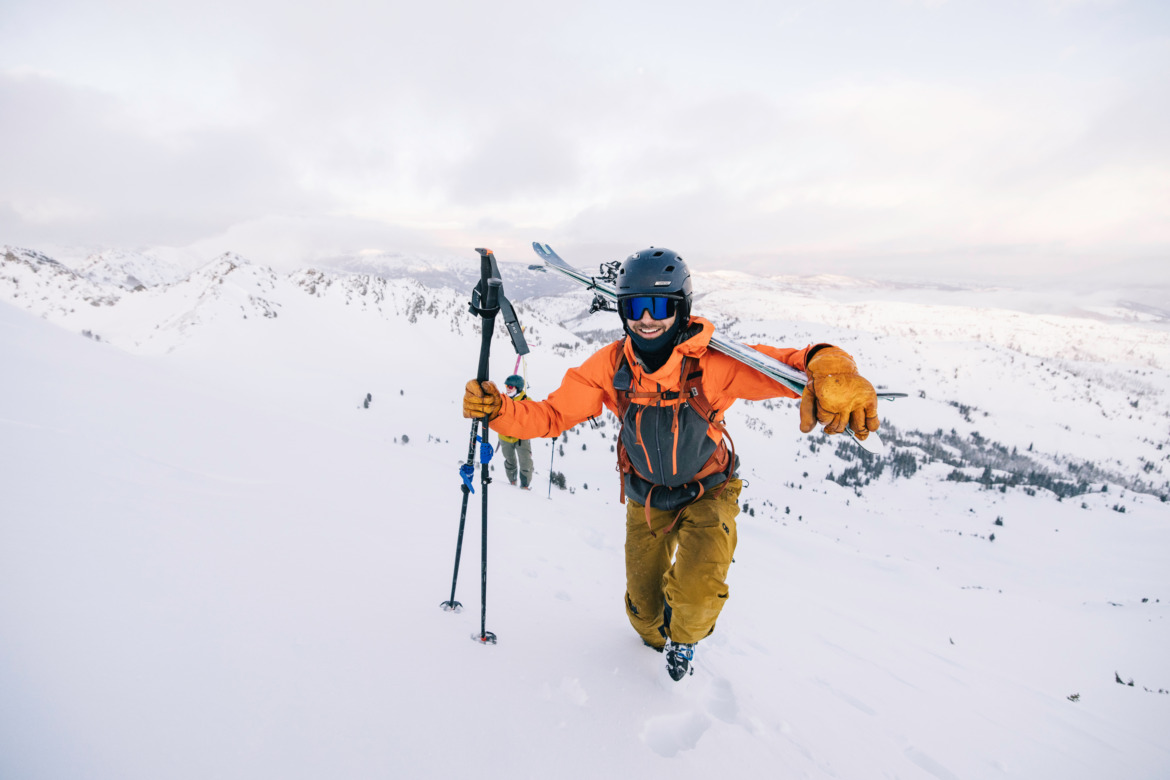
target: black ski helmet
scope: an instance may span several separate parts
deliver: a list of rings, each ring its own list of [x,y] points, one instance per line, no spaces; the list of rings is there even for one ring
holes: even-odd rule
[[[679,323],[685,323],[690,314],[692,297],[692,287],[689,269],[681,257],[673,250],[651,247],[628,256],[618,271],[616,285],[618,298],[640,295],[674,296],[680,300],[679,308],[676,314]]]
[[[510,386],[522,391],[524,388],[524,379],[518,375],[509,375],[505,381],[505,386]]]

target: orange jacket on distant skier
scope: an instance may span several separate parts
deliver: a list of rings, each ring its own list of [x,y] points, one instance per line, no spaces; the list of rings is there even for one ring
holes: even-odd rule
[[[708,348],[715,327],[706,319],[692,316],[684,337],[658,371],[648,373],[638,361],[629,338],[605,346],[578,367],[568,371],[560,387],[544,401],[517,401],[504,397],[500,413],[489,425],[499,433],[522,438],[554,437],[608,408],[622,420],[622,441],[630,462],[622,464],[626,491],[640,503],[651,503],[662,509],[677,508],[731,475],[735,463],[728,464],[727,473],[712,475],[702,469],[723,445],[722,416],[736,399],[755,400],[799,396],[776,381],[726,355]],[[683,376],[684,360],[694,358],[701,373],[702,391],[713,412],[712,421],[695,412],[693,398],[682,392],[688,378]],[[810,347],[797,350],[760,345],[755,348],[803,372]],[[621,400],[615,381],[631,391]],[[697,478],[704,483],[700,489],[687,489]]]

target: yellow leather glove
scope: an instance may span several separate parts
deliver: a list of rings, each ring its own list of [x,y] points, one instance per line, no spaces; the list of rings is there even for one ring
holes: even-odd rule
[[[859,375],[852,357],[838,347],[824,347],[817,351],[808,362],[807,371],[809,378],[800,403],[801,432],[809,433],[818,422],[823,423],[825,434],[843,433],[849,427],[860,441],[881,426],[877,413],[877,394],[871,383]]]
[[[502,406],[502,397],[495,384],[487,380],[481,384],[476,380],[470,380],[465,387],[465,394],[463,400],[463,416],[470,419],[488,417],[489,421],[498,416]]]

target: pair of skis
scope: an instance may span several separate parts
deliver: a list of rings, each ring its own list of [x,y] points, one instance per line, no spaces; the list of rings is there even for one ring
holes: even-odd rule
[[[594,292],[595,298],[591,311],[612,310],[615,306],[617,298],[615,278],[617,263],[604,264],[600,276],[591,276],[569,264],[548,245],[533,242],[533,249],[544,262],[544,266],[570,279]],[[717,351],[721,352],[773,379],[798,394],[802,394],[808,382],[806,374],[746,345],[716,334],[711,337],[710,346]],[[858,439],[851,429],[846,429],[850,436],[865,450],[877,454],[884,452],[884,445],[877,433],[871,432],[865,440]],[[893,400],[906,397],[906,393],[878,392],[878,398],[882,400]]]

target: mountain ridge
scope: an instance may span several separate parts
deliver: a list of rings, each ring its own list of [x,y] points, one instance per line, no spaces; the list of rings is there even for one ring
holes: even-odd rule
[[[717,272],[700,276],[695,308],[730,337],[749,343],[838,343],[854,353],[878,386],[910,393],[913,399],[885,407],[895,420],[913,403],[917,435],[954,429],[1022,450],[1034,443],[1023,436],[1034,436],[1056,465],[1057,453],[1077,463],[1097,460],[1119,482],[1156,492],[1166,463],[1170,404],[1165,387],[1170,356],[1170,333],[1140,324],[945,305],[876,300],[833,300],[813,288],[887,290],[864,280],[855,285],[821,277],[801,289],[788,282]],[[393,342],[396,327],[438,329],[460,339],[475,337],[479,326],[467,307],[474,263],[435,287],[435,265],[426,265],[425,279],[314,267],[282,274],[228,251],[179,278],[177,266],[165,267],[147,284],[133,274],[148,257],[137,253],[103,253],[76,271],[42,253],[8,247],[0,258],[0,297],[59,325],[130,351],[158,355],[193,349],[212,351],[226,338],[265,338],[263,328],[287,328],[316,341],[315,329],[337,340],[365,333]],[[589,316],[589,295],[562,281],[548,294],[512,299],[534,352],[526,363],[568,366],[585,358],[598,344],[620,336],[620,324],[610,315]],[[502,265],[508,295],[530,276],[547,284],[558,280],[513,264]],[[535,377],[535,386],[547,393],[559,379],[553,371]],[[509,349],[501,328],[497,332],[498,351]],[[1080,420],[1075,431],[1065,420]]]

